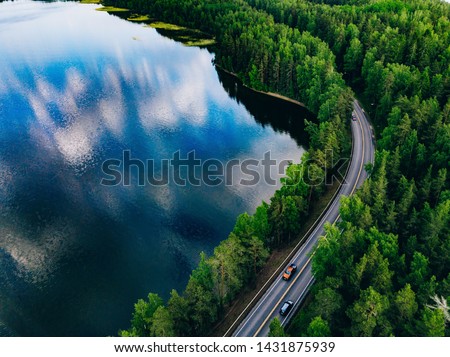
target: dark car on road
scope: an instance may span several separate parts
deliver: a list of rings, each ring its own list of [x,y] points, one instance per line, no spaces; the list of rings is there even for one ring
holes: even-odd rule
[[[283,316],[287,316],[291,310],[294,304],[294,302],[290,300],[284,302],[279,311],[280,315]]]
[[[287,281],[291,279],[292,275],[293,276],[297,269],[297,267],[294,263],[290,264],[288,268],[287,268],[283,274],[282,278]]]

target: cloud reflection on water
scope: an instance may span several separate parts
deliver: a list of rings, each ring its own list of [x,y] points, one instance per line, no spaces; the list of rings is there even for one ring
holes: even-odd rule
[[[202,159],[213,157],[221,160],[259,158],[270,148],[273,158],[298,160],[302,151],[290,137],[258,124],[243,105],[230,98],[219,82],[208,51],[184,46],[161,36],[155,30],[120,20],[105,13],[93,11],[94,6],[65,3],[18,2],[0,4],[0,216],[0,309],[0,324],[8,324],[20,333],[45,335],[112,334],[120,327],[126,327],[132,302],[152,290],[167,295],[171,287],[182,287],[201,250],[210,251],[230,230],[238,213],[255,209],[262,199],[268,199],[275,188],[262,184],[255,187],[185,188],[175,186],[155,187],[117,187],[113,189],[100,186],[100,164],[107,158],[121,156],[122,149],[130,149],[137,158],[168,158],[179,149],[184,155],[194,148]],[[57,321],[46,322],[44,315],[59,316],[66,313],[77,320],[68,326],[58,326]],[[97,296],[108,296],[108,304],[116,310],[114,315],[97,301]],[[175,260],[181,265],[179,275],[173,276],[171,266]],[[13,288],[22,285],[22,299],[18,300]],[[67,299],[73,301],[73,307],[64,306]]]

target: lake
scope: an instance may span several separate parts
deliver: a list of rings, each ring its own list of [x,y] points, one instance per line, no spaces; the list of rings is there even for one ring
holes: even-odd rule
[[[155,177],[164,172],[162,163],[178,154],[184,159],[192,152],[201,163],[210,160],[225,165],[232,160],[262,159],[267,151],[276,162],[284,160],[299,161],[307,141],[303,129],[303,118],[312,118],[308,112],[299,106],[252,92],[225,73],[219,73],[212,64],[215,55],[207,49],[187,46],[161,35],[154,29],[94,9],[99,6],[65,2],[42,2],[20,1],[0,3],[0,335],[35,336],[93,336],[116,335],[119,329],[128,327],[134,302],[154,291],[166,299],[173,288],[182,291],[203,250],[210,254],[215,246],[228,236],[238,215],[246,211],[252,214],[262,200],[269,200],[278,186],[261,181],[251,185],[241,184],[248,174],[231,171],[232,184],[179,184],[171,180],[165,185],[139,184],[143,173],[137,165],[129,170],[130,184],[117,180],[113,184],[103,165],[110,160],[120,160],[115,172],[124,169],[123,155],[127,151],[133,160],[143,162],[147,172],[149,159],[155,162]],[[184,169],[173,168],[172,174],[183,175]],[[274,167],[271,172],[278,182],[279,174]]]

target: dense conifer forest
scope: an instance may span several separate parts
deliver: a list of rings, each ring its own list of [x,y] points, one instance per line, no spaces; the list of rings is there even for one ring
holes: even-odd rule
[[[218,246],[211,257],[202,256],[183,294],[173,291],[167,305],[154,293],[136,303],[130,330],[121,331],[121,335],[184,336],[206,335],[222,315],[224,308],[244,286],[248,285],[265,262],[270,250],[294,238],[307,218],[311,202],[323,193],[324,185],[313,185],[298,178],[307,170],[318,183],[334,167],[325,154],[332,149],[336,157],[348,155],[351,146],[348,127],[352,101],[356,97],[364,103],[377,132],[377,152],[375,166],[366,168],[372,176],[354,196],[342,199],[341,210],[342,221],[336,226],[327,226],[327,236],[321,240],[313,260],[313,269],[316,279],[308,304],[294,320],[288,334],[311,336],[448,336],[450,285],[450,183],[448,171],[450,159],[450,5],[438,0],[221,0],[106,0],[105,4],[123,7],[161,20],[199,29],[216,37],[216,63],[225,69],[235,73],[248,85],[259,90],[276,92],[304,103],[318,118],[317,123],[307,123],[311,147],[300,164],[290,166],[283,185],[268,203],[262,204],[253,216],[242,214],[228,239]],[[274,321],[271,335],[286,334]]]

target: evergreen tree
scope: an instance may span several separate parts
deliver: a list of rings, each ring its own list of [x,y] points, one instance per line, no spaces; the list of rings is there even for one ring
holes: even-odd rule
[[[279,319],[278,318],[274,318],[270,324],[269,329],[270,329],[269,332],[268,336],[271,337],[285,337],[286,335]]]
[[[308,327],[306,335],[309,337],[327,337],[331,335],[331,332],[327,322],[324,320],[320,316],[316,316],[311,322]]]

